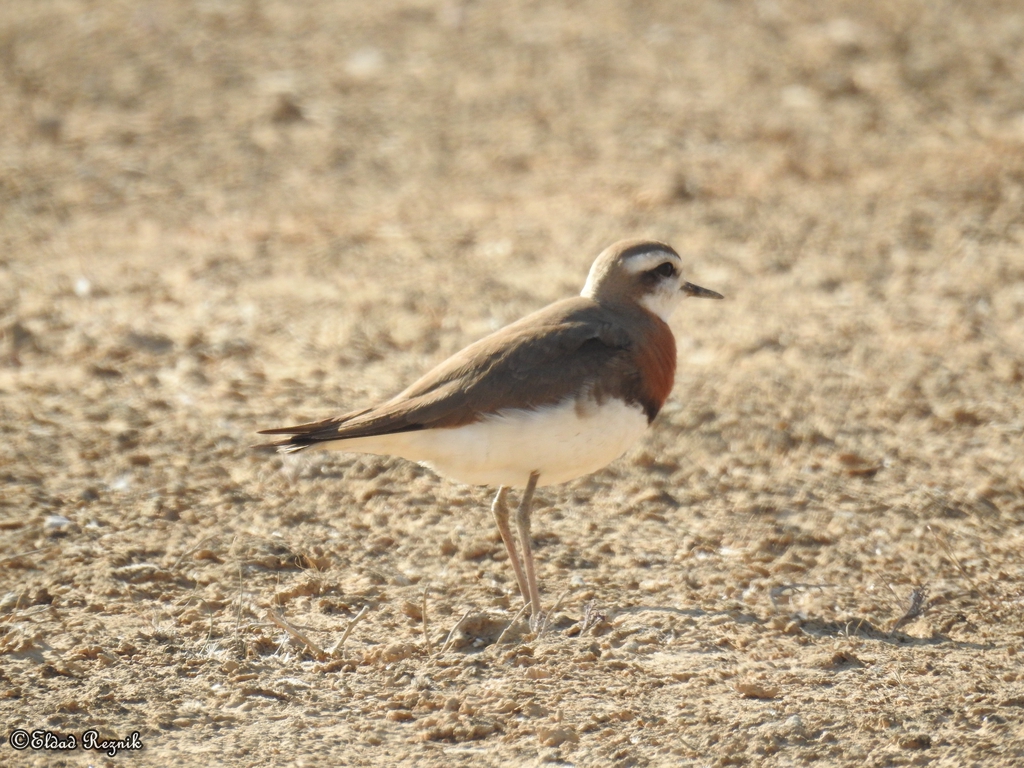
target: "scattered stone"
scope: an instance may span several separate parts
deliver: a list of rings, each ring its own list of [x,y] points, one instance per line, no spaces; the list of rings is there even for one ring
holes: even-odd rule
[[[302,121],[304,117],[303,111],[291,96],[287,94],[279,94],[276,105],[272,113],[271,118],[272,122],[280,124],[284,124]]]
[[[405,642],[398,642],[387,645],[381,652],[381,660],[387,663],[392,663],[411,657],[416,651],[416,646],[411,643]]]
[[[410,600],[404,600],[400,607],[402,613],[409,618],[417,621],[421,621],[423,616],[422,611],[422,603],[417,602]]]
[[[737,681],[734,685],[736,691],[745,698],[762,699],[774,699],[778,697],[780,693],[778,688],[759,681]]]
[[[541,726],[536,729],[537,736],[542,746],[551,747],[556,747],[566,742],[575,743],[579,741],[579,737],[575,730],[563,725],[552,727]]]
[[[917,733],[918,734],[908,734],[900,738],[898,742],[900,747],[906,749],[913,749],[918,750],[929,749],[932,745],[932,741],[930,735]]]

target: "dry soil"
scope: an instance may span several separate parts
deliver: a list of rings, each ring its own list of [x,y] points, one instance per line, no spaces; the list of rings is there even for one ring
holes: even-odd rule
[[[1018,766],[1024,764],[1024,12],[1020,2],[834,1],[347,2],[267,0],[2,0],[0,14],[0,764],[8,765],[669,765]],[[458,487],[404,461],[324,453],[287,459],[252,449],[258,429],[331,415],[394,394],[429,366],[491,330],[580,288],[592,258],[614,239],[644,235],[669,240],[684,256],[688,279],[728,295],[728,302],[687,302],[674,320],[680,364],[673,396],[640,446],[601,473],[539,492],[534,539],[552,622],[543,634],[530,634],[489,508],[491,489]],[[141,734],[142,752],[16,751],[6,740],[18,729],[80,735],[91,727],[106,739]]]

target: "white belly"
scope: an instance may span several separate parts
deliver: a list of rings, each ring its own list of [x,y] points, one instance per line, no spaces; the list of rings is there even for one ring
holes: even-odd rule
[[[647,418],[640,406],[631,406],[613,398],[600,405],[593,402],[581,404],[571,399],[558,405],[534,410],[511,410],[463,427],[427,430],[353,439],[324,443],[322,447],[331,450],[399,456],[426,465],[443,476],[466,484],[498,486],[525,486],[531,472],[539,472],[539,486],[562,483],[598,470],[625,453],[647,428]]]

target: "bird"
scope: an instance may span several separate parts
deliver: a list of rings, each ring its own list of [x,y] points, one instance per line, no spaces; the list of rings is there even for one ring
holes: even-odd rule
[[[384,403],[315,422],[264,430],[259,433],[286,437],[266,445],[284,453],[320,449],[400,457],[424,465],[438,474],[463,484],[498,487],[491,509],[534,630],[544,621],[530,534],[532,505],[535,488],[560,484],[597,471],[624,454],[652,424],[673,388],[677,345],[667,322],[684,297],[723,299],[721,294],[686,281],[682,276],[682,258],[670,245],[656,240],[634,239],[615,242],[596,257],[579,296],[560,300],[482,338],[435,366],[411,385]],[[508,495],[510,488],[524,488],[514,519],[521,558],[509,522]]]

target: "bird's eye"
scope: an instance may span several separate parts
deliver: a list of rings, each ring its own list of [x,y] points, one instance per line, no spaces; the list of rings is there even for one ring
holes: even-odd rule
[[[670,262],[664,262],[652,270],[651,273],[662,278],[674,277],[676,274],[675,266]]]

